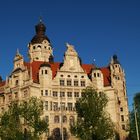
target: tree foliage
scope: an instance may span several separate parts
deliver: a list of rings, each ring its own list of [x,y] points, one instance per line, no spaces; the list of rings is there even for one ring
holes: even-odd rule
[[[38,99],[34,97],[33,97],[29,99],[30,100],[26,102],[24,101],[19,103],[15,101],[13,102],[9,105],[9,109],[6,111],[1,115],[0,128],[0,136],[2,140],[38,140],[41,134],[42,134],[48,130],[48,124],[46,120],[41,119],[42,112],[43,110],[43,106],[42,102]]]
[[[134,109],[133,109],[130,114],[130,139],[133,140],[137,139],[136,129],[135,120]],[[139,131],[139,135],[140,133],[140,93],[136,93],[136,95],[134,97],[134,103],[132,104],[135,104],[137,119]]]
[[[108,100],[105,94],[101,92],[102,93],[97,93],[94,89],[90,88],[86,88],[82,93],[83,97],[82,97],[77,101],[76,106],[76,111],[78,115],[77,122],[72,126],[71,127],[71,131],[74,135],[82,140],[106,140],[113,137],[114,135],[114,129],[113,124],[109,116],[105,111],[105,108],[107,104]]]

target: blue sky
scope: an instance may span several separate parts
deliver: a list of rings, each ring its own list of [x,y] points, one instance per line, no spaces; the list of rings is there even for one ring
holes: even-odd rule
[[[4,80],[8,74],[9,75],[13,67],[13,59],[15,55],[17,47],[20,51],[20,52],[25,58],[27,62],[27,53],[28,49],[27,46],[30,41],[35,33],[34,29],[34,25],[38,23],[40,14],[42,16],[47,28],[46,32],[52,43],[54,50],[55,61],[62,61],[64,52],[66,50],[65,43],[67,42],[74,45],[84,63],[92,63],[95,58],[97,66],[106,66],[110,61],[110,59],[113,54],[117,54],[121,64],[125,71],[126,75],[127,88],[127,92],[129,99],[129,104],[131,106],[132,98],[135,93],[140,91],[140,54],[140,1],[136,0],[58,0],[16,0],[1,0],[0,3],[0,70],[0,76],[1,74]]]

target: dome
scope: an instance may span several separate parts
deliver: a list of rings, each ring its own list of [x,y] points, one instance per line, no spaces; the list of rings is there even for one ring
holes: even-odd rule
[[[50,44],[50,42],[49,38],[45,35],[46,28],[44,24],[43,24],[41,20],[35,27],[36,35],[32,38],[31,43],[33,44],[38,43],[42,43],[44,39],[45,40],[47,40]]]
[[[113,56],[113,60],[114,64],[120,64],[120,62],[119,62],[116,54],[114,55]]]

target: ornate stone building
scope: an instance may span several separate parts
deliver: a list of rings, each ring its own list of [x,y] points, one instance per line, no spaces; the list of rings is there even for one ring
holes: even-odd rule
[[[53,49],[50,41],[45,34],[46,28],[44,24],[41,22],[35,26],[36,34],[30,42],[28,48],[29,62],[25,62],[23,57],[18,50],[14,59],[13,69],[10,75],[6,79],[5,81],[0,81],[0,111],[3,112],[8,104],[13,100],[22,100],[30,98],[31,96],[35,96],[43,100],[44,104],[44,113],[43,117],[49,121],[49,131],[50,135],[55,130],[62,130],[62,128],[69,133],[69,124],[73,123],[76,119],[75,104],[77,99],[82,96],[82,90],[89,86],[93,87],[98,91],[102,91],[106,93],[109,99],[108,105],[106,109],[115,125],[122,139],[125,137],[128,120],[128,109],[126,89],[125,78],[125,74],[118,60],[116,55],[113,56],[109,64],[105,67],[98,68],[92,64],[83,64],[76,51],[72,45],[66,44],[67,48],[65,53],[63,62],[54,62],[53,55]]]

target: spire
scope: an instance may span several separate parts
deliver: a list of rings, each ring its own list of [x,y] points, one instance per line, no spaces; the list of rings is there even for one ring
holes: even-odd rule
[[[24,58],[22,56],[19,52],[19,49],[17,47],[17,51],[14,59],[14,61],[16,61]]]

